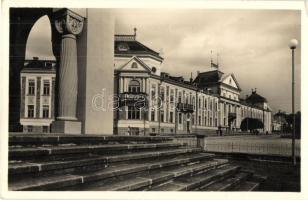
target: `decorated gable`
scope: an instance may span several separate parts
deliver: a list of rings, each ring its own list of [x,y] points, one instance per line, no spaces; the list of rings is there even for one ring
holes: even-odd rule
[[[225,76],[222,81],[223,83],[230,86],[234,88],[236,88],[240,90],[240,87],[238,83],[233,74],[228,74],[230,75]]]
[[[150,69],[146,64],[136,57],[134,57],[131,59],[121,67],[120,68],[121,71],[138,71],[149,72],[150,70]]]

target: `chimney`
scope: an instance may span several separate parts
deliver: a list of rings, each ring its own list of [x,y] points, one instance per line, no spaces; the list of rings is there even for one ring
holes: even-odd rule
[[[137,28],[135,26],[134,31],[134,40],[136,40],[136,34]]]
[[[192,83],[193,82],[192,73],[191,71],[190,83]]]

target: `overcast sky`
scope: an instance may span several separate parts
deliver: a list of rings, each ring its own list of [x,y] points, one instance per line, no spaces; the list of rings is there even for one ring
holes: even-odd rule
[[[196,9],[192,10],[184,9],[180,10],[164,9],[118,9],[114,11],[116,18],[115,34],[133,34],[133,28],[137,27],[137,40],[156,51],[161,52],[164,58],[164,62],[162,70],[176,76],[183,76],[188,79],[192,71],[195,78],[197,71],[204,71],[209,69],[212,49],[213,59],[216,63],[216,54],[219,53],[219,67],[222,72],[234,74],[242,89],[242,97],[251,93],[251,88],[257,88],[257,92],[268,99],[270,105],[275,111],[279,109],[289,112],[291,111],[291,54],[288,43],[291,38],[297,38],[300,42],[300,12],[284,10],[214,10]],[[40,19],[31,32],[28,42],[26,55],[27,59],[36,56],[43,58],[53,58],[51,48],[49,23],[47,17]],[[301,50],[300,45],[296,50],[295,70],[296,86],[296,110],[300,110],[300,54]]]

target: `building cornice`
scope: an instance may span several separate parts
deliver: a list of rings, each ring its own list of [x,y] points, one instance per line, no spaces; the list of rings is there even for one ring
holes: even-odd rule
[[[129,58],[135,56],[136,56],[140,58],[151,58],[162,63],[164,59],[163,58],[159,58],[151,54],[147,53],[133,53],[121,54],[115,53],[114,55],[115,59],[116,57]]]

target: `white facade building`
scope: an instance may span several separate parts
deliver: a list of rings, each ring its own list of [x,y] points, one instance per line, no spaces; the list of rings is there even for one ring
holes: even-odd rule
[[[34,58],[34,60],[26,61],[24,67],[21,71],[21,105],[20,122],[23,127],[23,132],[42,132],[46,133],[50,132],[50,125],[53,120],[54,122],[54,113],[55,91],[54,93],[55,85],[55,80],[56,76],[55,63],[54,61],[42,61],[37,59],[39,58]]]
[[[227,132],[239,131],[244,118],[250,117],[258,119],[265,124],[264,129],[259,131],[271,132],[271,111],[267,107],[266,101],[253,104],[248,101],[244,101],[239,98],[241,89],[234,75],[230,74],[224,75],[224,73],[218,70],[218,66],[211,62],[212,70],[207,72],[199,73],[195,80],[186,81],[181,77],[175,77],[161,71],[163,59],[158,53],[142,44],[136,40],[136,35],[115,35],[115,93],[118,97],[117,109],[115,109],[115,118],[114,129],[116,134],[160,134],[197,133],[212,134],[216,134],[216,130],[221,129]]]

